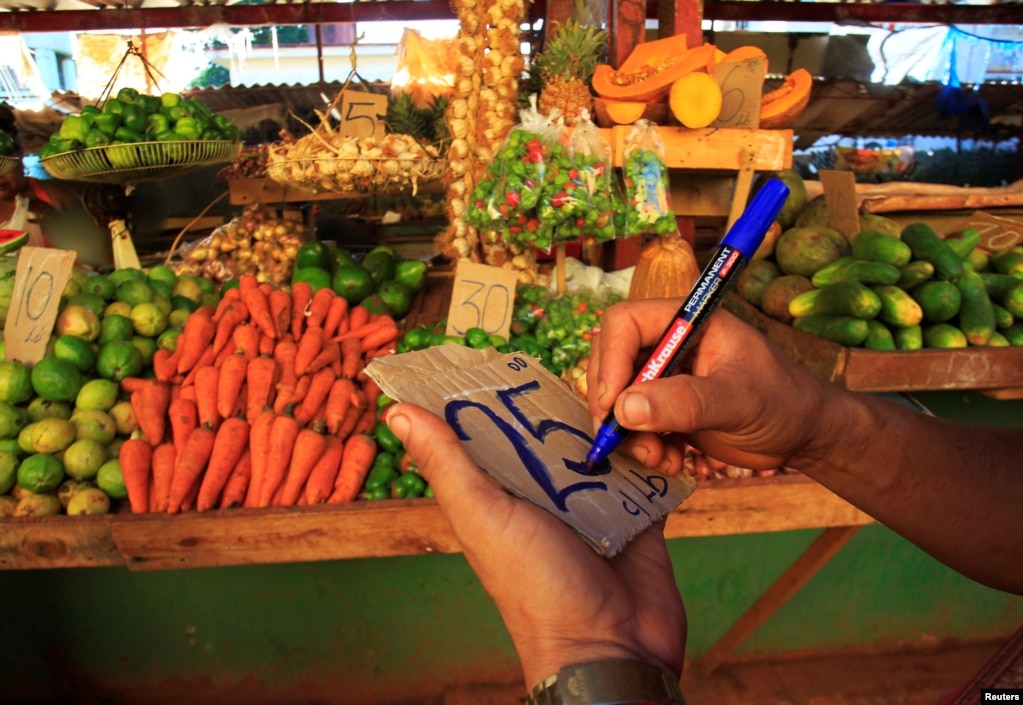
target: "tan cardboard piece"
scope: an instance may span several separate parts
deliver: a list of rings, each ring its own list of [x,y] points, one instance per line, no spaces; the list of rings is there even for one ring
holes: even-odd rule
[[[502,354],[492,348],[477,350],[457,345],[441,345],[424,350],[374,359],[365,370],[386,394],[401,401],[415,403],[442,417],[453,427],[473,460],[512,494],[531,502],[563,520],[600,554],[609,557],[621,551],[631,539],[682,503],[695,489],[697,481],[684,474],[668,476],[616,451],[606,466],[593,475],[586,474],[584,460],[592,442],[592,425],[585,403],[535,359],[522,353]]]

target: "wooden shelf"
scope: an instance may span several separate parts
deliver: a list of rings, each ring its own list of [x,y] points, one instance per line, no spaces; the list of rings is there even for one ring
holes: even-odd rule
[[[460,548],[435,499],[367,501],[343,505],[255,509],[236,509],[174,515],[120,513],[103,516],[68,517],[63,516],[11,519],[0,521],[0,570],[126,566],[130,570],[156,570],[401,556],[460,552]],[[704,483],[666,522],[668,538],[696,537],[871,524],[872,519],[812,480],[798,474],[767,478],[715,481]]]

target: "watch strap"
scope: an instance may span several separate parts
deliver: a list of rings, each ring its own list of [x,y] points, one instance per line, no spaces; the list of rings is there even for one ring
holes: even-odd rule
[[[608,660],[564,666],[558,673],[543,680],[534,687],[527,698],[527,705],[685,705],[676,675],[669,670],[643,661],[619,660]]]

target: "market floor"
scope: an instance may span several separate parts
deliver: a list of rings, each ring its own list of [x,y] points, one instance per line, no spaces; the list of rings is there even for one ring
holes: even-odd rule
[[[697,705],[934,705],[963,685],[998,652],[1004,641],[982,642],[932,649],[892,653],[812,655],[724,664],[708,676],[698,677],[691,670],[683,675],[682,686],[688,704]],[[443,705],[521,705],[524,699],[519,688],[479,687],[448,692]]]

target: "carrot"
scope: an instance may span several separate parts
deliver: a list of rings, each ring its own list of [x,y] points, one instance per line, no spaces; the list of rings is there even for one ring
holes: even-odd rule
[[[150,380],[140,390],[132,395],[131,404],[140,428],[146,439],[151,445],[156,445],[162,442],[166,427],[167,412],[170,404],[170,390],[167,384],[154,380]]]
[[[118,457],[122,475],[132,512],[137,513],[144,513],[148,511],[149,494],[148,489],[149,479],[152,467],[152,446],[148,441],[138,438],[129,438],[122,443]]]
[[[370,311],[365,307],[360,305],[352,306],[349,312],[349,330],[354,330],[362,327],[370,321]]]
[[[214,352],[218,354],[231,342],[234,329],[248,320],[248,310],[244,303],[240,301],[234,301],[232,304],[216,324],[216,330],[213,341]]]
[[[363,485],[376,455],[376,444],[372,437],[365,434],[354,434],[344,442],[342,457],[338,473],[332,493],[328,499],[328,503],[342,503],[354,501]]]
[[[347,300],[341,296],[335,296],[331,301],[325,318],[322,325],[325,338],[329,338],[335,335],[343,322],[347,318],[348,306]]]
[[[374,410],[367,405],[357,420],[355,425],[351,432],[352,435],[365,434],[373,433],[372,432],[377,421]]]
[[[176,372],[184,374],[190,371],[199,361],[207,350],[212,351],[211,344],[215,336],[216,326],[212,320],[212,316],[206,313],[201,313],[202,307],[187,316],[182,333],[178,337],[176,343],[177,347],[176,351],[179,356]]]
[[[239,277],[238,288],[240,295],[243,300],[247,292],[258,288],[259,283],[254,274],[244,274]]]
[[[195,507],[196,502],[200,486],[199,480],[195,482],[193,482],[181,504],[180,511],[185,512],[192,511]]]
[[[294,411],[294,418],[302,425],[308,424],[317,415],[327,398],[336,378],[332,370],[328,368],[321,368],[320,370],[310,375],[310,382],[308,390],[302,398],[296,405]]]
[[[294,445],[300,430],[300,425],[287,409],[284,414],[276,415],[273,422],[270,433],[270,439],[263,479],[259,492],[257,506],[262,507],[270,506],[274,495],[285,479]]]
[[[231,508],[241,506],[244,500],[251,477],[251,451],[246,448],[227,481],[221,497],[220,508]]]
[[[304,329],[306,310],[310,302],[313,295],[312,285],[307,282],[296,282],[292,287],[291,293],[292,297],[291,332],[295,341],[299,340]]]
[[[200,425],[208,425],[215,430],[220,423],[221,417],[218,410],[218,393],[220,373],[220,368],[210,365],[196,368],[195,384],[196,390],[196,403],[198,415],[198,421]]]
[[[186,386],[193,385],[195,376],[198,369],[205,366],[212,365],[215,361],[216,357],[213,353],[212,347],[207,347],[193,367],[185,375],[181,383],[182,386]]]
[[[281,506],[292,506],[296,504],[308,479],[317,463],[321,458],[326,447],[326,438],[322,432],[322,425],[303,429],[297,434],[290,458],[280,500]]]
[[[297,353],[297,345],[292,341],[282,341],[277,344],[274,351],[273,358],[277,361],[279,369],[279,379],[281,383],[288,383],[293,384],[297,379],[297,375],[295,372],[295,356]]]
[[[305,373],[314,373],[322,369],[327,368],[333,369],[335,364],[340,362],[341,357],[339,344],[332,341],[325,341],[320,351],[307,367]]]
[[[266,407],[272,407],[278,371],[277,363],[272,357],[260,356],[248,362],[245,379],[246,379],[247,395],[245,414],[248,421],[252,422]]]
[[[151,498],[149,510],[153,512],[166,512],[170,489],[178,452],[172,442],[165,442],[153,448],[151,460],[153,481],[153,492]]]
[[[165,348],[159,348],[154,353],[152,363],[154,374],[157,380],[165,382],[169,382],[177,373],[177,365],[179,358],[178,354]]]
[[[236,286],[225,291],[221,295],[221,300],[218,305],[218,309],[214,313],[214,321],[218,320],[218,312],[221,306],[234,301],[239,301],[241,297],[240,291]]]
[[[247,290],[249,291],[243,293],[243,301],[249,309],[250,318],[263,334],[267,335],[273,338],[277,336],[277,330],[273,320],[269,305],[268,297],[264,291],[258,288]]]
[[[273,285],[268,282],[261,282],[258,286],[259,290],[266,295],[269,296],[270,292],[274,289]]]
[[[180,382],[175,384],[175,388],[178,392],[177,396],[195,403],[195,391],[194,386],[182,387]]]
[[[308,392],[312,381],[312,375],[305,374],[299,377],[293,390],[285,405],[290,404],[296,404],[300,402]],[[283,410],[278,413],[283,413]]]
[[[141,389],[145,385],[149,383],[149,380],[139,377],[123,377],[120,382],[120,386],[123,391],[129,395]]]
[[[259,492],[263,482],[269,448],[272,426],[277,415],[271,410],[267,409],[262,412],[251,423],[249,444],[251,452],[251,477],[243,506],[248,507],[254,507],[258,505]]]
[[[352,433],[367,407],[367,403],[364,392],[357,386],[351,397],[351,402],[348,408],[345,416],[337,432],[338,437],[342,439],[347,439]]]
[[[243,355],[235,353],[229,356],[221,363],[217,391],[217,410],[221,418],[227,418],[236,414],[239,409],[239,396],[246,381],[247,369],[250,363]]]
[[[295,361],[295,373],[300,376],[306,372],[308,366],[315,358],[319,353],[322,348],[324,341],[322,329],[319,325],[309,323],[301,338],[297,342],[297,347]]]
[[[382,330],[394,329],[396,332],[397,326],[393,319],[390,316],[382,315],[363,325],[358,328],[352,328],[346,333],[335,337],[339,342],[345,339],[355,337],[364,341],[368,338],[374,337]],[[368,344],[364,342],[364,348],[367,350],[377,346]]]
[[[390,325],[386,324],[369,333],[361,339],[361,344],[364,351],[374,351],[396,341],[398,336],[398,329],[392,322]]]
[[[305,325],[308,327],[313,325],[322,327],[332,302],[337,295],[329,288],[322,288],[315,291],[309,303],[307,318]]]
[[[343,445],[342,440],[333,435],[327,435],[321,454],[308,477],[303,495],[306,503],[310,505],[324,503],[330,496],[333,491],[343,453]]]
[[[196,503],[196,510],[205,511],[215,506],[229,478],[248,446],[250,429],[248,422],[238,416],[225,419],[216,432],[208,465],[203,476]]]
[[[216,434],[211,427],[201,425],[191,433],[175,465],[168,501],[167,512],[173,514],[181,511],[183,504],[209,462],[213,448]]]
[[[342,375],[354,379],[361,371],[364,364],[362,342],[357,338],[348,338],[340,343],[341,347],[341,355]]]
[[[268,301],[271,317],[274,323],[276,332],[275,339],[280,339],[286,332],[290,331],[291,305],[291,295],[282,289],[273,289],[268,296]]]
[[[381,394],[381,390],[376,381],[369,377],[361,382],[362,390],[366,396],[368,405],[372,410],[375,415],[379,407],[379,398]]]
[[[188,438],[198,426],[198,412],[196,403],[192,400],[180,396],[169,404],[168,413],[171,431],[171,440],[178,454],[183,451]]]
[[[231,338],[236,350],[242,352],[247,359],[252,359],[258,356],[259,344],[261,333],[259,329],[256,325],[250,323],[241,325],[235,328]]]
[[[336,435],[342,424],[349,408],[353,402],[352,398],[355,390],[354,382],[350,379],[345,377],[337,377],[334,382],[324,405],[325,409],[324,418],[328,432]]]

